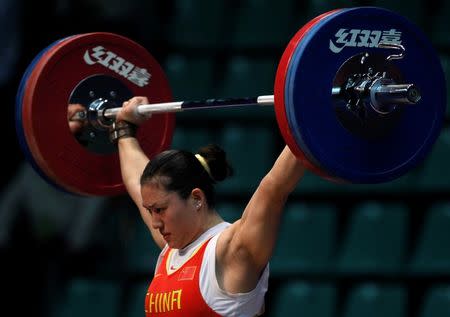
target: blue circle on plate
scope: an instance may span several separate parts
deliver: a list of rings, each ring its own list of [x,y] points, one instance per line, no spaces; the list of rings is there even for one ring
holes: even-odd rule
[[[423,32],[409,20],[389,10],[375,7],[362,7],[343,10],[320,22],[310,30],[296,48],[289,65],[285,90],[287,118],[295,139],[304,152],[326,172],[334,177],[353,183],[380,183],[393,180],[405,174],[424,160],[431,150],[441,131],[445,115],[446,100],[445,79],[438,55]],[[404,109],[398,124],[389,134],[377,139],[366,139],[350,132],[341,125],[334,110],[331,91],[334,78],[339,68],[348,58],[363,52],[389,55],[399,53],[394,50],[375,47],[379,41],[400,41],[405,48],[406,52],[404,59],[393,61],[401,71],[405,82],[418,85],[422,95],[421,101]]]
[[[32,167],[40,177],[42,177],[45,181],[59,190],[64,192],[68,192],[58,185],[49,178],[41,169],[36,162],[28,146],[24,130],[23,131],[22,116],[24,90],[29,77],[31,74],[34,68],[44,54],[56,45],[70,37],[65,38],[61,39],[54,42],[39,52],[33,59],[26,69],[21,79],[16,96],[15,101],[15,125],[18,141],[25,158]]]

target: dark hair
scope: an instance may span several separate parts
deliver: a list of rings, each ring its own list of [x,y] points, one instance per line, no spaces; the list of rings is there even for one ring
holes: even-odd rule
[[[198,154],[204,158],[210,170],[210,175],[199,160],[193,153],[183,150],[169,150],[162,152],[153,158],[147,165],[144,170],[140,180],[141,185],[157,180],[166,190],[177,192],[182,199],[187,199],[194,188],[200,188],[205,194],[208,205],[212,209],[215,205],[215,196],[214,183],[222,181],[233,174],[233,169],[227,160],[225,151],[215,144],[211,144],[199,149]]]

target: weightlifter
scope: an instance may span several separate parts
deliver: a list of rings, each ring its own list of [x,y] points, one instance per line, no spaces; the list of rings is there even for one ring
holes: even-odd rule
[[[232,175],[232,167],[228,164],[225,152],[215,144],[202,147],[197,154],[179,150],[166,150],[150,160],[142,150],[135,136],[135,128],[145,120],[135,116],[137,106],[148,103],[147,97],[135,97],[124,103],[111,130],[111,139],[118,144],[122,177],[128,193],[139,208],[141,216],[152,235],[155,242],[162,250],[159,257],[154,275],[145,299],[146,316],[164,313],[163,316],[255,316],[264,312],[264,296],[267,290],[269,273],[269,260],[275,245],[280,220],[286,200],[304,174],[305,168],[286,146],[269,172],[264,176],[239,220],[231,224],[224,221],[215,209],[214,185]]]

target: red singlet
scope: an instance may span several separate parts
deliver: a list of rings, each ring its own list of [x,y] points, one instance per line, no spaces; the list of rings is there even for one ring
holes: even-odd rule
[[[175,271],[169,274],[167,266],[172,249],[167,249],[150,285],[145,298],[145,309],[146,317],[155,316],[201,316],[207,317],[220,316],[211,309],[206,303],[201,294],[199,284],[200,269],[206,247],[210,238],[201,245],[196,253],[180,267]]]

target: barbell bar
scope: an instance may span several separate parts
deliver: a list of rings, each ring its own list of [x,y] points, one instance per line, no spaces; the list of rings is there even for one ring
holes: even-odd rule
[[[256,97],[215,99],[200,100],[194,101],[179,101],[139,105],[136,110],[136,116],[142,116],[149,117],[153,114],[160,113],[165,113],[180,112],[188,110],[200,110],[220,108],[226,108],[250,106],[274,106],[274,95],[263,95]],[[397,106],[415,104],[422,98],[417,87],[413,84],[381,84],[379,85],[372,85],[363,92],[367,93],[371,99],[371,106],[375,107],[379,112],[383,106],[395,105]],[[97,124],[106,128],[110,126],[112,121],[120,110],[121,107],[108,106],[109,100],[100,98],[95,100],[87,107],[88,111],[82,111],[75,113],[72,117],[73,120],[96,120],[90,124]],[[339,87],[332,87],[331,96],[341,96],[343,88]],[[364,86],[360,89],[364,90]]]

